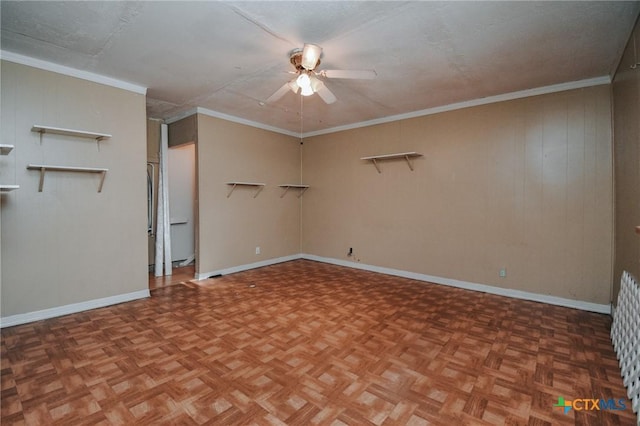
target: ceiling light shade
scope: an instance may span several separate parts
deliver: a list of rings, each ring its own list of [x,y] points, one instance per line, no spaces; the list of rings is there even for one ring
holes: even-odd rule
[[[309,77],[306,73],[302,73],[297,77],[296,82],[299,87],[304,90],[306,88],[311,88],[311,82]]]
[[[320,58],[322,51],[322,47],[312,44],[305,44],[303,49],[301,63],[302,67],[308,70],[312,70],[316,67],[317,63]]]
[[[305,87],[301,88],[301,95],[304,96],[309,96],[314,94],[314,93],[313,89],[309,86],[307,87]]]

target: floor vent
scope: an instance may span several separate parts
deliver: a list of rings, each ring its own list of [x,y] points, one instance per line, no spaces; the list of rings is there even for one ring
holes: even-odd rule
[[[638,421],[640,425],[640,306],[640,288],[632,275],[625,271],[622,276],[621,284],[611,330],[611,339],[620,365],[623,382],[627,390],[627,394],[632,403],[633,412],[638,413]]]

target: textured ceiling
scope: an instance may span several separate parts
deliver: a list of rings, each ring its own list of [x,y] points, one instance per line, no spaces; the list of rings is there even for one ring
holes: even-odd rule
[[[316,95],[304,98],[302,130],[306,133],[496,95],[574,81],[612,75],[640,10],[640,2],[338,2],[119,2],[30,2],[1,0],[1,49],[147,87],[148,116],[169,119],[197,106],[292,132],[301,132],[301,97],[290,92],[274,104],[260,104],[292,77],[288,53],[306,43],[316,43],[324,48],[320,69],[374,69],[378,77],[374,80],[326,80],[326,84],[339,100],[328,106]]]

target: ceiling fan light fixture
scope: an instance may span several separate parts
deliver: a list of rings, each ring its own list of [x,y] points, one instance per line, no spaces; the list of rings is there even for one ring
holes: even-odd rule
[[[285,83],[273,94],[266,101],[266,103],[272,103],[277,101],[281,98],[290,90],[296,94],[300,93],[304,97],[316,94],[327,104],[331,104],[337,101],[336,97],[327,86],[323,82],[323,78],[356,79],[373,79],[378,74],[373,70],[315,70],[320,64],[320,58],[323,51],[321,47],[313,44],[305,44],[302,49],[297,48],[289,52],[289,61],[295,70],[290,74],[296,74],[295,78]]]
[[[321,55],[322,51],[322,47],[312,44],[305,44],[302,53],[302,58],[301,63],[302,67],[308,70],[312,70],[316,67]]]
[[[301,90],[301,94],[304,96],[309,96],[313,94],[314,92],[311,84],[311,80],[308,74],[304,73],[301,73],[296,80],[297,87],[298,86],[299,86]]]

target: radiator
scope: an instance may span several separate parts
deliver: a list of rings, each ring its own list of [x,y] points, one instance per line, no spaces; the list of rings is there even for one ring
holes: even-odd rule
[[[627,394],[632,404],[633,411],[638,414],[638,421],[640,422],[640,305],[640,288],[632,275],[625,271],[622,276],[620,290],[617,301],[617,306],[614,312],[611,334],[612,343],[620,365],[623,382],[627,390]]]

